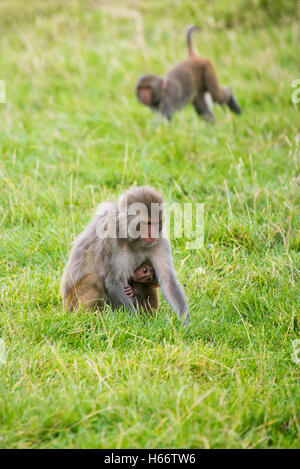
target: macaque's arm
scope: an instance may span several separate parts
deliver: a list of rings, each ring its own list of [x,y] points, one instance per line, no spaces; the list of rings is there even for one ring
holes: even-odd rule
[[[136,310],[131,300],[125,292],[124,287],[125,282],[122,282],[121,279],[112,278],[112,276],[108,275],[105,280],[105,285],[109,298],[112,303],[113,307],[117,307],[124,306],[127,310],[131,312],[135,312]]]
[[[188,307],[185,294],[183,289],[177,278],[172,259],[170,243],[167,238],[161,238],[159,244],[149,260],[154,268],[160,286],[164,297],[174,311],[181,317],[185,317],[185,324],[189,318]]]
[[[143,300],[142,305],[142,306],[145,310],[147,312],[150,314],[154,311],[158,309],[159,305],[158,292],[156,287],[152,287],[150,286],[147,290],[147,294],[145,299]]]
[[[167,96],[163,96],[159,108],[159,112],[164,116],[170,121],[172,117],[172,112],[173,110],[170,101]]]

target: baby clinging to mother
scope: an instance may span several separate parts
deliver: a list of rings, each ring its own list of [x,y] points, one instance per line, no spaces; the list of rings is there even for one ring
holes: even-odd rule
[[[80,304],[86,309],[100,308],[109,303],[113,309],[123,307],[129,311],[134,312],[141,307],[147,311],[158,308],[157,292],[153,287],[149,295],[149,286],[159,285],[166,300],[177,314],[184,319],[188,319],[188,307],[184,291],[177,278],[173,263],[170,242],[164,231],[164,207],[162,198],[152,187],[144,186],[134,188],[128,191],[121,197],[120,201],[106,202],[100,205],[98,212],[94,218],[76,240],[72,249],[62,278],[61,287],[64,309],[72,309]],[[145,262],[154,274],[145,291],[144,296],[140,297],[136,284],[141,283],[139,275],[139,269]],[[130,291],[128,287],[133,280],[134,284]]]

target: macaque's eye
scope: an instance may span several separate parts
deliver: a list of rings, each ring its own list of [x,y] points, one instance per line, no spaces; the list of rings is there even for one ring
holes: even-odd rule
[[[144,266],[143,273],[147,273],[148,269],[145,267]]]

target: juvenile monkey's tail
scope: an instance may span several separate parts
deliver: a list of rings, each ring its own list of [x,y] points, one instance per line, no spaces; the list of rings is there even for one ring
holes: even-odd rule
[[[197,26],[191,25],[190,24],[187,28],[187,42],[189,54],[191,56],[195,54],[194,48],[193,48],[191,35],[194,30],[201,31],[201,28]]]

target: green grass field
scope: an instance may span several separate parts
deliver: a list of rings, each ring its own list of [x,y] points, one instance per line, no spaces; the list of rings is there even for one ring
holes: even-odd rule
[[[300,448],[299,394],[299,365],[293,361],[293,341],[300,338],[299,289],[299,203],[300,105],[292,104],[292,81],[300,77],[299,60],[300,52],[299,3],[291,0],[188,1],[131,0],[115,2],[97,0],[45,2],[2,0],[0,4],[0,26],[1,30],[0,79],[6,82],[6,104],[0,104],[0,222],[1,226],[0,371],[0,448]],[[191,312],[191,322],[184,328],[163,299],[157,317],[132,317],[125,313],[63,314],[58,287],[73,239],[89,221],[98,202],[118,195],[134,184],[154,186],[170,202],[196,202],[205,203],[205,238],[202,250],[185,250],[186,239],[172,240],[175,268],[186,292]],[[138,103],[133,90],[137,78],[148,70],[160,74],[186,57],[185,28],[190,23],[200,24],[202,32],[193,37],[198,52],[212,59],[222,84],[231,84],[244,111],[240,117],[216,106],[217,124],[212,126],[198,119],[191,106],[176,114],[171,124],[154,120],[150,111]]]

